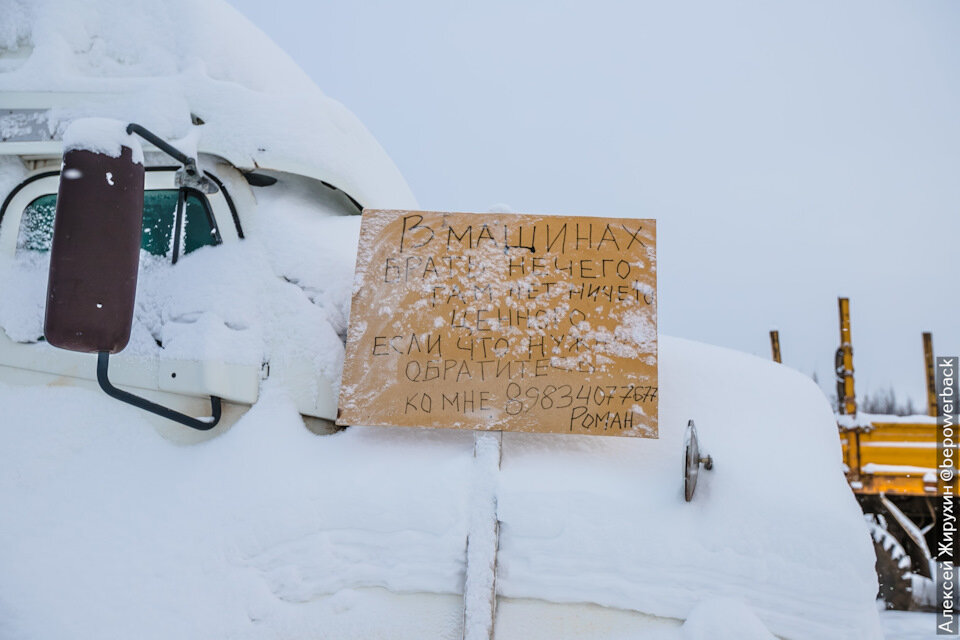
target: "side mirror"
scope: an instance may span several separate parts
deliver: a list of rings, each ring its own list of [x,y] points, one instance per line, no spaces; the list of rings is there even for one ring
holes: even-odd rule
[[[141,147],[133,132],[159,144],[160,149],[186,161],[196,174],[196,160],[185,155],[138,125],[97,118],[75,120],[64,133],[64,155],[55,215],[44,327],[45,339],[53,346],[70,350],[98,354],[97,379],[103,391],[114,398],[198,430],[209,430],[218,423],[221,415],[221,398],[211,397],[211,418],[193,418],[115,387],[108,378],[109,355],[121,351],[128,343],[132,327],[142,232],[145,172]]]
[[[144,195],[144,168],[142,160],[135,162],[133,146],[121,146],[117,157],[86,149],[70,149],[64,155],[56,209],[48,284],[44,334],[47,341],[54,346],[75,351],[118,353],[128,344],[131,330],[137,281]]]
[[[694,422],[691,418],[688,422],[684,436],[684,497],[687,502],[692,500],[696,487],[699,475],[700,466],[702,463],[706,470],[711,470],[713,466],[712,456],[701,456],[698,433]]]

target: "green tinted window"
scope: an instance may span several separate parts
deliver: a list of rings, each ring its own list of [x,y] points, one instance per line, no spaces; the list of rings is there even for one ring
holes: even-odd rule
[[[217,243],[214,230],[210,223],[211,217],[208,212],[206,203],[201,196],[188,192],[186,202],[184,219],[185,235],[183,242],[183,253],[187,254],[204,246],[211,246]]]
[[[54,215],[55,214],[56,194],[39,197],[28,205],[22,216],[17,246],[18,251],[22,250],[33,251],[48,251],[52,240]]]
[[[155,256],[168,256],[172,252],[175,218],[178,195],[178,190],[151,190],[144,193],[142,248]],[[57,194],[51,194],[37,198],[26,207],[22,217],[17,246],[18,251],[48,252],[52,239]],[[183,253],[189,253],[203,246],[215,245],[216,241],[204,200],[195,193],[187,192],[182,240]]]

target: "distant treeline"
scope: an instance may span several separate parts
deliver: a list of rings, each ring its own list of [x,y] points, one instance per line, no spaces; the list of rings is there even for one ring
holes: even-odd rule
[[[891,387],[886,390],[881,390],[873,394],[869,393],[858,399],[858,411],[871,414],[896,415],[900,416],[915,415],[923,412],[918,410],[911,398],[907,397],[903,399],[898,398],[894,389]]]
[[[904,416],[926,414],[926,408],[918,409],[911,398],[907,397],[902,399],[898,398],[894,389],[892,387],[872,394],[868,393],[857,399],[857,408],[859,412],[871,414]],[[830,393],[829,397],[831,404],[835,411],[838,405],[836,393]],[[819,380],[815,371],[812,375],[812,379],[819,385]]]

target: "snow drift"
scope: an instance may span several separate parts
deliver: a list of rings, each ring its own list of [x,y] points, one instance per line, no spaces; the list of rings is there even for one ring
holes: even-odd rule
[[[94,392],[76,389],[0,387],[6,434],[0,457],[0,507],[6,523],[0,530],[0,609],[6,637],[260,637],[267,629],[306,638],[309,619],[337,618],[320,599],[347,590],[377,586],[400,592],[462,593],[473,440],[468,432],[354,427],[337,436],[312,437],[281,392],[267,388],[260,403],[228,433],[200,445],[181,448],[157,436],[137,411]],[[661,436],[660,440],[505,434],[498,495],[501,530],[499,590],[502,595],[566,602],[588,602],[684,619],[701,600],[732,596],[745,603],[772,632],[785,638],[878,638],[872,544],[840,470],[839,447],[830,409],[813,382],[785,368],[719,348],[663,337],[661,347]],[[703,475],[693,503],[683,502],[680,467],[683,427],[691,416],[697,421],[705,448],[715,457],[716,469]]]

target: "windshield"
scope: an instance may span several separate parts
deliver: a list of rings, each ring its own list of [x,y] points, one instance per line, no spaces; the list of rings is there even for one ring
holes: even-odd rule
[[[141,244],[142,249],[156,256],[164,257],[172,255],[173,239],[178,193],[176,189],[144,191],[143,226]],[[51,246],[57,194],[48,194],[35,199],[25,208],[21,221],[16,252],[48,252]],[[215,233],[210,222],[211,217],[203,195],[188,191],[185,203],[184,223],[181,240],[183,253],[187,254],[202,247],[216,244]]]

